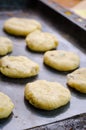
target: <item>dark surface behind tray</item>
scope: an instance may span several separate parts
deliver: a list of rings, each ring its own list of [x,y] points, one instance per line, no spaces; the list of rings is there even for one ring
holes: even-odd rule
[[[10,55],[22,55],[26,56],[39,63],[40,67],[40,73],[35,77],[23,79],[14,79],[8,78],[4,76],[0,73],[0,91],[4,92],[5,93],[11,97],[15,105],[15,107],[12,114],[9,118],[4,120],[0,120],[0,130],[18,130],[35,127],[41,125],[64,119],[68,117],[86,112],[86,95],[80,93],[69,88],[66,84],[66,73],[59,72],[52,69],[51,69],[43,64],[43,53],[35,53],[28,50],[25,43],[25,38],[20,37],[16,37],[6,34],[3,30],[3,24],[6,19],[14,16],[19,17],[32,18],[38,20],[42,24],[43,30],[44,31],[50,32],[56,35],[58,39],[59,43],[58,49],[66,50],[75,52],[79,55],[81,60],[80,67],[86,67],[86,52],[85,48],[82,43],[79,43],[79,40],[74,37],[70,33],[66,32],[68,25],[66,26],[59,20],[55,19],[57,15],[52,11],[49,9],[43,8],[46,6],[43,6],[38,3],[35,4],[35,6],[29,4],[28,2],[28,9],[23,6],[24,7],[21,6],[22,9],[20,11],[20,7],[16,9],[16,6],[14,6],[13,11],[11,7],[9,12],[5,9],[2,10],[4,11],[0,11],[0,35],[9,37],[13,42],[14,47],[13,51]],[[38,79],[45,79],[51,81],[57,81],[59,82],[69,89],[70,89],[72,95],[71,102],[65,106],[63,107],[50,112],[37,109],[32,106],[25,100],[24,99],[24,87],[27,82],[33,81]],[[6,6],[6,8],[10,7],[11,6]],[[47,10],[47,14],[46,11],[46,9]]]

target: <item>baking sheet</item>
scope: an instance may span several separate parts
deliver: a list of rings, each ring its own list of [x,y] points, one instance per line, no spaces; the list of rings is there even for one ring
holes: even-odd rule
[[[74,90],[69,88],[66,84],[66,77],[67,73],[60,72],[56,71],[55,70],[48,67],[43,64],[43,53],[36,53],[31,51],[27,49],[25,42],[25,38],[21,37],[17,37],[9,35],[3,31],[3,24],[6,19],[15,16],[15,17],[32,18],[38,20],[42,25],[42,30],[45,31],[50,32],[55,35],[58,39],[59,43],[57,50],[66,50],[75,52],[79,55],[81,60],[80,65],[80,67],[86,67],[86,52],[84,48],[82,48],[75,43],[77,43],[71,36],[60,31],[60,30],[53,21],[50,21],[49,16],[43,15],[43,11],[42,13],[39,9],[30,9],[23,11],[24,10],[5,11],[1,11],[0,14],[0,35],[2,36],[6,36],[12,40],[14,48],[12,53],[8,54],[11,55],[22,55],[26,56],[36,62],[40,65],[40,73],[36,76],[31,78],[21,79],[13,79],[3,76],[0,72],[0,91],[4,92],[6,94],[11,98],[15,105],[15,107],[12,114],[11,115],[8,119],[0,120],[0,130],[20,130],[30,128],[41,125],[64,119],[81,113],[85,113],[86,111],[86,95],[84,94],[82,94]],[[48,111],[40,110],[35,108],[27,102],[24,98],[24,87],[26,83],[34,81],[39,79],[45,79],[51,81],[59,82],[67,88],[70,89],[72,96],[70,103],[69,103],[63,107],[60,108],[52,111]]]

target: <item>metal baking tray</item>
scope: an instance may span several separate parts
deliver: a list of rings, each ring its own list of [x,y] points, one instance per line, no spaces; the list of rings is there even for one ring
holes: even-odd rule
[[[58,38],[59,44],[57,50],[64,50],[76,52],[80,57],[81,61],[80,63],[80,67],[86,67],[86,52],[85,47],[83,47],[85,44],[83,40],[80,44],[79,41],[74,35],[66,32],[68,25],[67,26],[62,24],[58,20],[54,19],[57,15],[57,14],[53,12],[53,16],[48,15],[52,12],[50,8],[46,14],[42,9],[47,10],[46,6],[45,6],[38,1],[30,1],[26,0],[21,2],[20,0],[15,1],[15,2],[11,0],[7,1],[3,0],[0,4],[0,35],[2,36],[6,36],[12,40],[14,48],[12,53],[8,54],[11,55],[22,55],[26,56],[36,62],[40,65],[40,73],[36,76],[31,78],[21,79],[14,79],[6,77],[0,73],[0,91],[1,91],[7,94],[11,98],[15,105],[15,107],[12,114],[6,119],[0,120],[0,130],[16,130],[29,129],[38,126],[53,122],[62,120],[79,114],[86,113],[86,95],[69,88],[66,83],[66,76],[68,73],[59,72],[44,65],[43,62],[43,54],[45,53],[36,53],[31,51],[27,49],[25,42],[25,38],[23,37],[16,37],[8,34],[3,31],[3,25],[5,20],[11,17],[15,17],[32,18],[39,21],[42,25],[42,30],[45,31],[49,32],[53,34]],[[40,110],[35,108],[27,102],[24,98],[24,88],[26,83],[34,81],[40,79],[45,79],[51,81],[55,81],[59,82],[67,88],[70,89],[72,97],[70,103],[58,109],[52,111],[48,111]]]

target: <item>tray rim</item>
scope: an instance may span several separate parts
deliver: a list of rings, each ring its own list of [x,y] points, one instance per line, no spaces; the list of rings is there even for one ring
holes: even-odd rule
[[[37,0],[39,1],[46,5],[47,6],[55,11],[61,15],[66,19],[73,23],[81,29],[85,31],[86,31],[86,19],[85,19],[74,13],[74,12],[63,7],[54,1],[52,0]],[[69,12],[72,14],[70,15],[66,15],[65,12]],[[79,18],[80,21],[78,21]],[[58,8],[57,9],[57,7],[58,7]]]

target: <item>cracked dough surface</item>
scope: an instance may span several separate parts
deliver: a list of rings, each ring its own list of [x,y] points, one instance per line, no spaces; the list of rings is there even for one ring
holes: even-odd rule
[[[5,21],[4,26],[5,27],[3,27],[6,32],[13,35],[20,36],[25,36],[34,31],[35,30],[40,30],[41,28],[41,24],[37,21],[33,19],[19,18],[13,17]]]
[[[0,93],[0,119],[5,118],[7,118],[11,113],[14,107],[14,105],[10,98],[5,94],[1,92]]]
[[[59,83],[57,82],[51,82],[44,80],[39,80],[35,81],[31,83],[26,84],[24,93],[25,97],[29,102],[31,104],[35,107],[41,109],[48,110],[52,110],[60,107],[66,104],[70,101],[71,95],[70,96],[70,91]]]
[[[38,74],[39,70],[39,65],[28,58],[24,56],[6,56],[2,58],[1,57],[0,63],[0,67],[1,73],[5,75],[6,76],[14,78],[24,78],[34,76]]]
[[[58,44],[58,41],[56,37],[52,34],[47,32],[35,31],[31,33],[26,37],[26,43],[29,49],[34,50],[32,51],[42,52],[50,50],[56,48]]]
[[[86,68],[81,68],[79,69],[78,69],[71,73],[67,75],[67,83],[70,87],[74,88],[79,91],[83,93],[86,93]]]
[[[0,56],[6,55],[8,53],[12,52],[13,48],[12,42],[9,38],[1,36],[0,37]]]
[[[44,63],[49,66],[57,70],[62,71],[70,71],[75,69],[79,66],[80,62],[80,59],[78,55],[72,52],[61,50],[56,50],[54,51],[47,51],[44,55]]]

